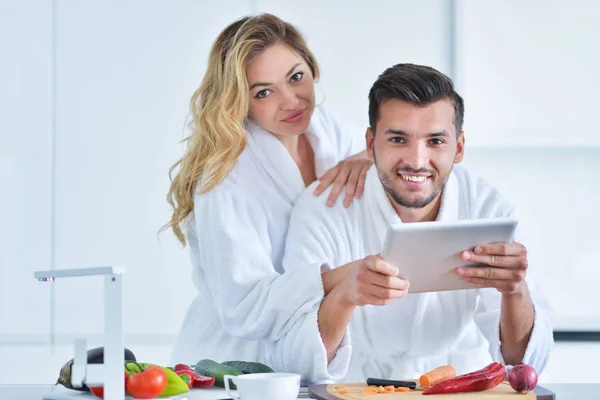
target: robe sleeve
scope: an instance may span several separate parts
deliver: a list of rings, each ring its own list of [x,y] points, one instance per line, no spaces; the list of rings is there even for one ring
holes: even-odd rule
[[[311,194],[317,184],[313,184],[300,199],[292,212],[286,244],[286,250],[283,262],[285,273],[305,268],[309,265],[321,265],[324,272],[332,266],[339,266],[341,254],[347,253],[347,249],[343,249],[341,238],[349,238],[347,230],[351,224],[340,224],[335,221],[344,220],[345,216],[340,215],[342,205],[327,209],[323,203],[327,197],[325,192],[319,199]],[[339,382],[347,374],[351,355],[350,332],[348,327],[332,361],[328,365],[327,352],[321,338],[318,326],[318,306],[296,322],[286,335],[273,346],[271,355],[275,365],[288,364],[291,370],[302,371],[303,384]]]
[[[529,247],[526,238],[527,227],[520,221],[514,240],[525,245],[528,250],[528,266],[526,279],[534,307],[534,326],[522,362],[533,366],[540,375],[545,369],[554,343],[552,321],[552,309],[540,286],[538,277],[541,266],[536,263],[536,249]],[[480,300],[474,317],[476,323],[490,344],[490,353],[495,361],[505,363],[501,350],[500,329],[501,293],[492,288],[480,289]],[[514,211],[506,215],[512,217],[516,216]]]
[[[219,316],[226,331],[232,336],[247,340],[280,340],[300,317],[318,308],[323,296],[320,264],[308,265],[280,274],[275,270],[270,257],[270,246],[267,217],[256,200],[251,202],[250,195],[227,179],[213,191],[195,197],[194,223],[197,234],[196,239],[200,257],[193,267],[202,269]]]

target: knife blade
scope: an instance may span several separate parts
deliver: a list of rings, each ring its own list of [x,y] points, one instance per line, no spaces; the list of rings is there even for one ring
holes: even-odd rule
[[[406,387],[414,390],[417,386],[416,382],[406,381],[393,380],[374,378],[367,378],[367,385],[383,386]]]

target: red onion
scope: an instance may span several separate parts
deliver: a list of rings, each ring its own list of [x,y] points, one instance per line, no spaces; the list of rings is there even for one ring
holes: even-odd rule
[[[518,392],[522,393],[526,393],[535,388],[537,384],[538,380],[538,376],[536,370],[532,366],[525,364],[521,363],[514,366],[509,373],[508,378],[510,384],[513,389]]]

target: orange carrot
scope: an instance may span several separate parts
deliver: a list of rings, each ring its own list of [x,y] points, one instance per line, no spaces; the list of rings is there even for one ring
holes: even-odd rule
[[[395,390],[395,392],[411,392],[409,391],[413,390],[408,387],[396,387]]]
[[[393,391],[391,392],[395,391],[395,386],[391,385],[390,386],[386,386],[384,387],[385,391]]]
[[[338,392],[340,394],[346,394],[350,392],[346,389],[339,389]]]
[[[365,388],[362,394],[362,395],[367,396],[365,395],[370,395],[377,394],[378,392],[377,388],[370,387],[366,387],[368,388]]]
[[[444,365],[432,370],[421,376],[419,380],[421,387],[431,387],[436,385],[442,382],[456,377],[456,373],[453,367],[449,365]]]
[[[380,393],[384,393],[386,391],[383,386],[379,386],[377,389],[377,392]]]

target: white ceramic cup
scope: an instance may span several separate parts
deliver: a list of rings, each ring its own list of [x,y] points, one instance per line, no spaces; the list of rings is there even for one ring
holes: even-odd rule
[[[246,400],[296,400],[299,393],[301,375],[290,373],[257,373],[255,374],[248,374],[235,376],[229,375],[224,375],[224,383],[228,396],[235,399]],[[238,396],[234,395],[230,388],[230,379],[237,386]]]

